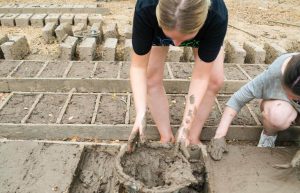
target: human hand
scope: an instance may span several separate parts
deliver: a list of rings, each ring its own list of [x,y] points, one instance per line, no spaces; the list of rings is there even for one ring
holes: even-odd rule
[[[228,151],[227,145],[226,142],[225,137],[220,137],[222,138],[215,138],[211,139],[210,144],[209,142],[207,150],[213,160],[218,161],[222,159],[223,153],[227,153]]]
[[[130,135],[127,143],[127,147],[128,147],[127,151],[131,153],[132,152],[135,150],[136,145],[138,142],[142,143],[142,144],[146,142],[145,130],[146,128],[146,116],[142,116],[144,117],[140,120],[138,119],[137,118],[133,126],[133,128]]]
[[[294,156],[291,162],[291,166],[295,169],[298,180],[300,180],[300,150],[298,150]]]

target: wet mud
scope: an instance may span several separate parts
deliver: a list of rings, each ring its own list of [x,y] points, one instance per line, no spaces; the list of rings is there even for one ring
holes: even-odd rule
[[[203,189],[204,175],[203,165],[200,159],[193,159],[189,162],[180,152],[175,153],[173,145],[164,145],[156,143],[147,143],[140,146],[132,153],[122,153],[122,149],[117,161],[120,161],[119,169],[117,163],[116,170],[118,172],[120,183],[123,187],[123,192],[135,191],[136,192],[151,192],[155,193],[162,192],[160,193],[176,192],[180,193],[193,192],[202,192]]]
[[[98,64],[96,70],[94,74],[94,77],[99,78],[117,78],[118,74],[119,64],[119,62],[98,62]]]
[[[69,62],[59,61],[50,61],[39,77],[55,78],[59,78],[63,77],[65,71],[68,66]]]
[[[0,122],[3,123],[20,123],[23,118],[25,117],[35,100],[36,96],[35,94],[29,94],[25,95],[21,94],[16,94],[12,96],[12,97],[8,102],[3,108],[0,112]]]
[[[32,61],[24,61],[19,67],[16,72],[11,76],[16,78],[21,77],[31,77],[29,78],[35,77],[44,64],[44,62]]]

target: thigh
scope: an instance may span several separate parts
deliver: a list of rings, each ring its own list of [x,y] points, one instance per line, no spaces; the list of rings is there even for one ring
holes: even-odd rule
[[[217,57],[212,63],[213,67],[211,71],[211,76],[210,76],[212,80],[215,79],[224,79],[224,55],[225,57],[224,49],[222,46]],[[198,48],[193,48],[194,58],[196,64],[197,60],[200,60],[198,54]]]
[[[169,46],[152,46],[150,53],[149,61],[147,69],[147,75],[148,77],[152,77],[155,76],[155,77],[163,79],[164,67],[164,66],[168,51]]]

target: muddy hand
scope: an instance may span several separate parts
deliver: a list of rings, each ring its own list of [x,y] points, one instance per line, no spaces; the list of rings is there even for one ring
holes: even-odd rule
[[[215,138],[211,139],[211,140],[208,146],[207,150],[213,160],[218,161],[222,159],[223,153],[227,153],[228,151],[228,150],[225,138],[223,137],[221,138]]]
[[[187,136],[186,132],[187,133],[186,129],[184,127],[180,127],[176,134],[175,152],[175,154],[179,152],[181,149],[181,151],[186,158],[189,159],[190,157],[190,155],[188,149],[187,150],[188,142],[186,138]]]
[[[142,144],[146,142],[145,132],[146,124],[146,120],[145,115],[141,123],[137,124],[135,124],[130,135],[127,143],[128,151],[129,152],[133,152],[135,150],[136,144],[140,142]]]
[[[294,156],[291,162],[291,166],[295,169],[298,180],[300,180],[300,150],[298,150]]]

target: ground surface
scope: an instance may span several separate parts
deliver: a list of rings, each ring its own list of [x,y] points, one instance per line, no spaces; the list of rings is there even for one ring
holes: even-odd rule
[[[236,40],[241,44],[245,41],[253,41],[263,46],[264,42],[275,42],[290,51],[300,50],[299,38],[300,39],[299,27],[292,26],[278,23],[276,22],[291,23],[296,25],[300,25],[300,1],[296,0],[225,0],[229,11],[229,25],[226,39]],[[31,54],[25,59],[54,59],[52,60],[58,59],[59,53],[59,47],[57,43],[51,44],[49,45],[45,44],[41,36],[41,30],[37,28],[0,27],[0,34],[6,34],[10,35],[17,34],[24,34],[28,38],[31,49]],[[105,25],[111,22],[117,22],[119,26],[119,30],[122,36],[126,24],[132,23],[132,18],[135,2],[134,0],[126,1],[98,2],[94,0],[88,0],[83,2],[86,3],[99,3],[101,7],[110,8],[110,14],[104,16]],[[81,0],[72,0],[68,1],[60,0],[52,1],[50,3],[83,3]],[[10,1],[10,3],[23,3],[36,2],[45,3],[50,1],[44,0],[33,1],[20,0],[18,1]],[[121,52],[122,41],[119,42],[118,52]],[[0,3],[6,3],[8,1],[0,0]]]

